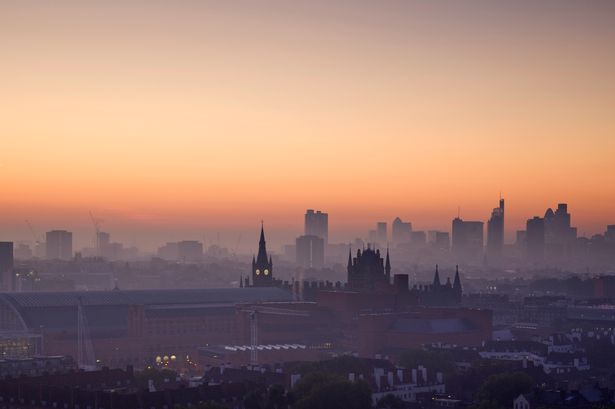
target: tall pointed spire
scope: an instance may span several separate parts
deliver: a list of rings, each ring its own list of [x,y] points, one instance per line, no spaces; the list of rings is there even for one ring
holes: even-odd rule
[[[349,249],[348,262],[347,267],[347,271],[350,272],[352,267],[352,251],[350,247]]]
[[[261,221],[261,231],[260,236],[259,245],[264,245],[265,243],[264,226],[264,224],[262,220]]]
[[[456,271],[454,279],[453,288],[460,293],[461,293],[462,288],[461,287],[460,277],[458,268],[458,264],[456,267]]]
[[[262,269],[267,266],[269,262],[266,247],[266,242],[265,238],[263,222],[261,220],[261,230],[259,244],[259,249],[258,254],[256,258],[256,265]]]
[[[386,260],[385,265],[385,272],[387,276],[390,276],[391,270],[391,265],[390,263],[389,250],[387,246]]]
[[[433,282],[433,286],[436,287],[440,287],[441,285],[439,274],[438,265],[436,265],[436,269]]]

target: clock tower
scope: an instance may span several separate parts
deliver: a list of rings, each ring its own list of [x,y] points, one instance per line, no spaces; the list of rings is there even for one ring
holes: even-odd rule
[[[267,256],[266,244],[263,225],[261,229],[258,254],[256,258],[253,257],[252,266],[252,287],[265,287],[273,285],[272,264],[272,258]]]

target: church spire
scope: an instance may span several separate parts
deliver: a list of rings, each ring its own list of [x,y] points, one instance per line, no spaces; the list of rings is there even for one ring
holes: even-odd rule
[[[265,245],[264,225],[263,222],[263,221],[261,221],[261,231],[260,235],[259,246],[261,245]]]
[[[460,279],[459,271],[458,268],[458,264],[456,267],[456,271],[454,279],[453,288],[456,292],[461,293],[462,289]]]
[[[391,269],[390,259],[389,254],[389,250],[387,246],[386,260],[385,265],[385,272],[388,277],[390,277]]]
[[[442,286],[441,285],[439,274],[438,265],[436,265],[436,268],[433,282],[433,286],[434,288]]]
[[[352,251],[350,247],[349,249],[348,262],[347,267],[347,271],[350,272],[352,268]]]
[[[265,238],[263,222],[261,220],[261,230],[259,244],[259,249],[258,254],[256,258],[256,265],[261,268],[264,268],[269,262],[266,247],[266,242]]]

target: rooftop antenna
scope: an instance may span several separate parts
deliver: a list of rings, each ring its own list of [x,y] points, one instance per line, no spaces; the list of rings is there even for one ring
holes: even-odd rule
[[[458,214],[457,216],[460,220],[460,206],[458,206]]]

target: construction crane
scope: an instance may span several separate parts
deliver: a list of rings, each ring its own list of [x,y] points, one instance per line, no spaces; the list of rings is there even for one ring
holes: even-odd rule
[[[37,234],[36,234],[32,225],[29,220],[26,219],[25,221],[33,237],[35,245],[39,243],[40,243],[40,240],[38,238]]]
[[[95,247],[98,254],[96,255],[100,256],[100,225],[103,221],[103,220],[99,218],[95,218],[92,213],[92,211],[88,211],[93,225],[95,230]]]

